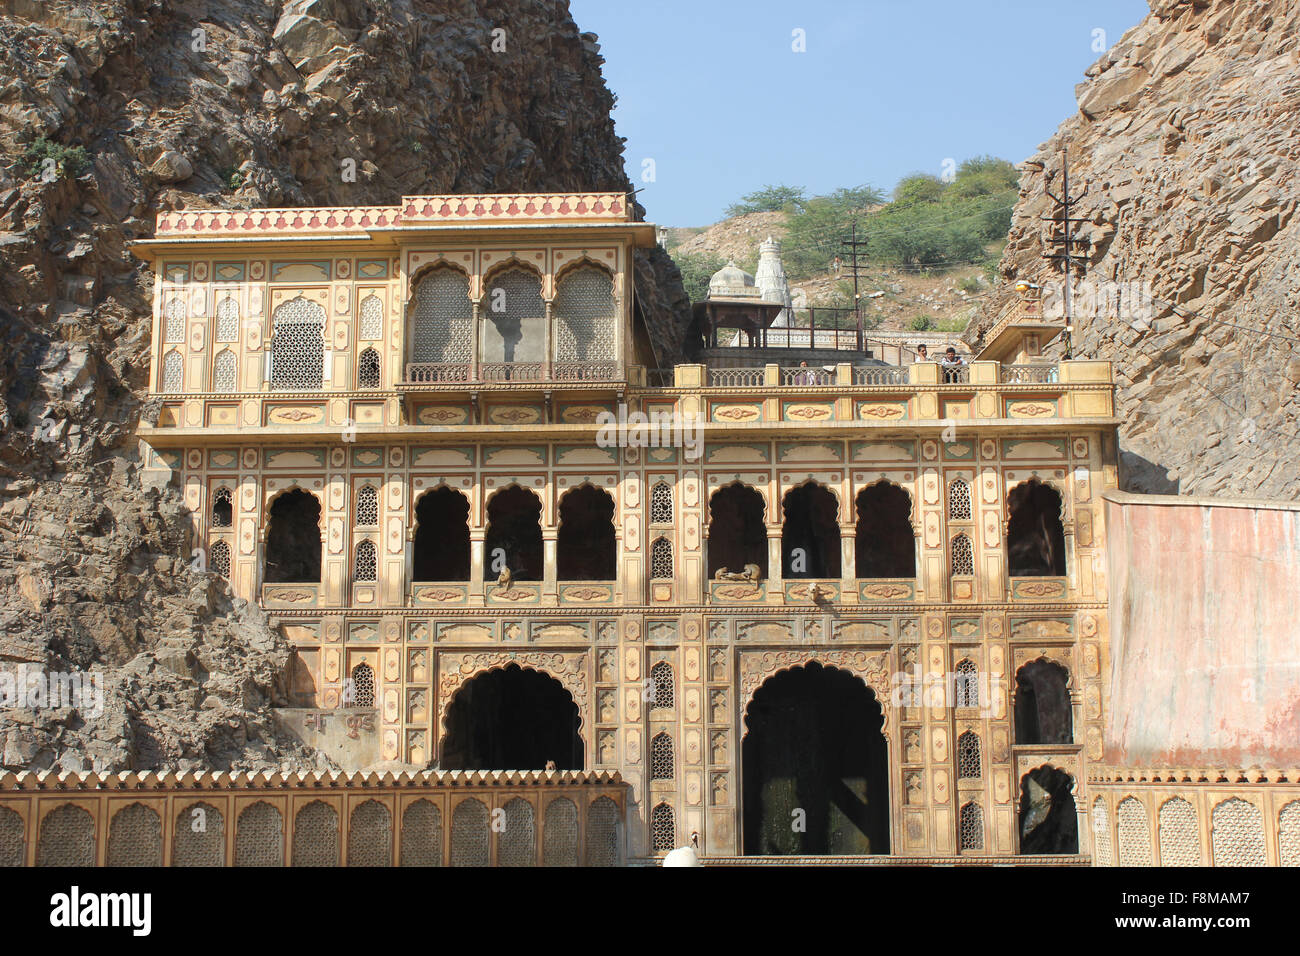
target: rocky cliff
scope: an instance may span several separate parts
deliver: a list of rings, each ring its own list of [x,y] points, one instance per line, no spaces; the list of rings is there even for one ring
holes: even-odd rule
[[[1086,188],[1077,215],[1087,218],[1091,279],[1150,285],[1151,310],[1103,308],[1075,318],[1074,355],[1114,361],[1119,388],[1124,483],[1129,490],[1294,498],[1300,491],[1300,453],[1296,449],[1300,272],[1300,224],[1295,215],[1300,189],[1297,166],[1300,149],[1300,4],[1282,1],[1152,0],[1150,14],[1092,66],[1077,89],[1078,109],[1026,164],[1009,243],[1000,267],[1004,277],[1037,280],[1052,278],[1043,263],[1043,217],[1052,210],[1045,188],[1060,195],[1060,149],[1069,146],[1072,191]]]
[[[180,207],[393,203],[404,193],[629,189],[594,35],[580,33],[564,3],[521,0],[193,0],[0,0],[0,369],[0,671],[26,661],[54,671],[92,668],[106,673],[109,694],[102,714],[74,708],[10,709],[0,718],[0,764],[9,769],[256,768],[311,766],[319,759],[273,734],[270,713],[291,650],[256,609],[232,599],[220,580],[189,570],[186,516],[174,490],[141,487],[133,433],[146,383],[150,277],[125,248],[129,240],[151,236],[156,211]],[[681,342],[687,306],[675,266],[657,249],[637,263],[637,294],[662,361],[670,364]],[[355,182],[341,174],[347,159],[355,163]]]

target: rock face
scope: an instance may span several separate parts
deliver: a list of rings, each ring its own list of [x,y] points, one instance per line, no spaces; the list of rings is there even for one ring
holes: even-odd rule
[[[1087,187],[1076,214],[1089,220],[1082,233],[1091,240],[1089,279],[1151,284],[1150,314],[1117,313],[1115,308],[1075,317],[1074,355],[1114,361],[1120,398],[1123,483],[1131,491],[1293,498],[1300,493],[1300,450],[1296,447],[1300,273],[1300,225],[1295,218],[1300,152],[1300,6],[1292,2],[1232,2],[1228,0],[1153,0],[1151,13],[1087,71],[1088,79],[1077,88],[1078,110],[1028,162],[1001,271],[1006,278],[1051,279],[1043,261],[1042,218],[1053,208],[1044,188],[1060,195],[1060,148],[1069,146],[1072,192]]]
[[[280,687],[292,650],[256,609],[233,601],[219,580],[189,567],[188,521],[175,489],[141,487],[133,429],[145,409],[151,277],[127,251],[126,241],[150,236],[156,211],[182,207],[392,203],[410,193],[629,189],[594,36],[580,33],[563,4],[512,0],[212,0],[202,3],[125,0],[0,0],[0,507],[0,672],[25,662],[54,671],[103,671],[109,688],[102,714],[73,709],[0,710],[0,762],[5,768],[182,769],[297,769],[317,766],[321,758],[275,735],[269,707],[288,700]],[[679,352],[688,308],[675,265],[659,249],[637,255],[637,300],[662,363],[670,364]],[[26,151],[38,139],[87,151],[41,164]]]

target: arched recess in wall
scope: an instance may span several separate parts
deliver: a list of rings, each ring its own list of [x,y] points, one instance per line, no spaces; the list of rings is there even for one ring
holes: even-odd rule
[[[900,486],[882,479],[860,490],[856,498],[857,523],[856,528],[856,576],[860,578],[916,578],[916,555],[915,534],[911,519],[912,503],[910,494]]]
[[[473,326],[469,277],[462,271],[444,263],[428,270],[417,279],[409,307],[410,347],[411,361],[415,363],[458,364],[468,366],[472,358]]]
[[[277,496],[270,505],[265,548],[265,569],[264,582],[269,583],[319,583],[321,579],[321,504],[315,495],[295,487]]]
[[[1069,672],[1062,664],[1042,658],[1027,663],[1017,670],[1014,705],[1015,744],[1073,744],[1072,709],[1068,690]]]
[[[783,578],[839,578],[841,574],[841,547],[838,520],[839,503],[834,493],[824,486],[810,481],[791,489],[783,498],[782,551]]]
[[[1008,496],[1008,515],[1007,546],[1009,573],[1011,577],[1028,576],[1062,576],[1066,574],[1064,527],[1062,522],[1063,502],[1060,491],[1034,477],[1013,487]]]
[[[533,268],[512,261],[486,275],[484,283],[484,296],[480,306],[480,320],[482,324],[482,341],[481,361],[485,363],[542,363],[545,359],[545,304],[543,300],[541,275]]]
[[[415,581],[468,581],[470,577],[471,550],[469,524],[469,500],[460,492],[445,485],[422,493],[416,503],[416,526],[413,544],[413,572]]]
[[[758,566],[760,578],[766,578],[768,571],[768,552],[765,516],[766,506],[762,495],[755,489],[737,482],[720,488],[711,496],[709,505],[708,572],[711,579],[721,570],[740,572],[751,564]]]
[[[494,493],[487,503],[488,522],[485,537],[485,577],[490,580],[498,577],[503,567],[509,567],[513,580],[528,581],[542,581],[544,569],[544,551],[540,519],[543,504],[536,494],[517,485],[511,485]]]
[[[1073,793],[1074,781],[1070,775],[1050,765],[1044,765],[1028,772],[1022,779],[1019,819],[1020,855],[1074,854],[1078,853],[1078,831],[1076,809]]]
[[[614,293],[613,279],[608,270],[584,260],[561,273],[558,278],[553,306],[554,320],[554,356],[558,377],[568,377],[563,373],[571,367],[576,373],[582,365],[611,363],[617,360],[618,305]]]
[[[560,770],[583,770],[584,748],[580,733],[580,713],[571,693],[555,678],[544,673],[513,664],[479,673],[460,687],[448,706],[440,765],[441,769],[487,770],[544,770],[549,760]]]
[[[588,580],[613,581],[617,576],[617,537],[614,524],[615,504],[609,493],[588,483],[564,492],[560,500],[556,550],[557,578],[565,581]]]
[[[324,368],[324,329],[326,318],[325,310],[320,304],[299,296],[277,307],[272,316],[271,368],[270,387],[274,389],[319,389],[323,386]]]

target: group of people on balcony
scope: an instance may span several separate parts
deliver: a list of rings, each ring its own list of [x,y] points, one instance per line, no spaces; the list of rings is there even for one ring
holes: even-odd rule
[[[965,366],[963,359],[957,354],[955,347],[949,346],[942,358],[937,360],[943,371],[943,382],[948,383],[961,381],[961,373]],[[928,347],[924,342],[917,345],[917,355],[913,363],[935,361],[928,356]]]

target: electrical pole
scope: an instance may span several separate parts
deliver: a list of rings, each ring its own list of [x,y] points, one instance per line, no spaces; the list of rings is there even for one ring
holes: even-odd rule
[[[860,352],[865,351],[865,342],[863,321],[861,312],[859,282],[858,247],[868,245],[866,240],[859,241],[856,236],[856,221],[851,226],[851,238],[846,240],[842,239],[841,243],[850,258],[853,282],[853,296],[855,317],[857,348]]]
[[[1072,310],[1072,277],[1076,272],[1081,279],[1087,272],[1089,239],[1074,237],[1075,224],[1087,222],[1086,218],[1072,216],[1073,207],[1087,190],[1074,197],[1070,192],[1067,149],[1062,147],[1062,196],[1057,196],[1045,187],[1044,192],[1056,203],[1052,215],[1041,217],[1048,225],[1044,245],[1047,250],[1042,257],[1062,269],[1064,276],[1064,304],[1065,312],[1064,359],[1072,358],[1073,315]]]

